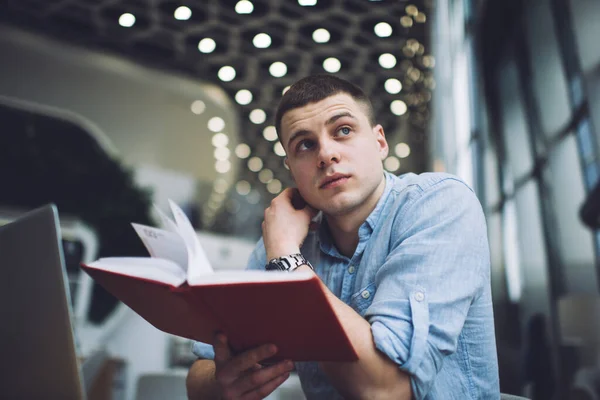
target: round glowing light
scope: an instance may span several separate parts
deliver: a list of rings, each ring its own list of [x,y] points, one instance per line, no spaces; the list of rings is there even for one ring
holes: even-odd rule
[[[223,80],[221,81],[227,82],[231,81],[235,78],[236,74],[236,72],[234,68],[230,66],[224,66],[219,69],[218,74],[219,79]]]
[[[213,132],[218,132],[222,131],[225,127],[225,121],[220,117],[214,117],[210,118],[207,125],[209,130]]]
[[[135,24],[136,20],[136,19],[134,15],[130,13],[123,13],[119,18],[119,24],[123,27],[131,27]]]
[[[400,116],[404,115],[407,111],[407,106],[405,102],[401,100],[393,100],[390,106],[391,111],[395,114],[395,115]]]
[[[235,149],[235,153],[238,158],[243,159],[248,158],[251,152],[251,151],[250,147],[246,144],[245,143],[241,143],[237,145]]]
[[[285,151],[281,143],[281,142],[278,141],[274,146],[274,148],[273,148],[276,155],[283,157],[286,155]]]
[[[267,169],[265,168],[260,171],[258,175],[260,181],[265,184],[269,183],[274,177],[274,176],[273,172],[269,169]]]
[[[249,90],[245,89],[241,89],[236,93],[235,98],[236,102],[241,105],[246,105],[250,103],[253,99],[253,95],[252,94]]]
[[[225,147],[229,144],[229,139],[227,135],[223,133],[216,133],[212,138],[212,142],[213,146],[217,148]]]
[[[217,160],[215,163],[215,170],[219,173],[227,173],[231,168],[231,164],[229,160]]]
[[[395,146],[394,150],[396,155],[400,158],[405,158],[409,156],[411,151],[409,145],[405,143],[399,143]]]
[[[232,214],[236,214],[239,211],[241,207],[239,201],[238,201],[234,199],[231,199],[227,201],[226,206],[227,211]]]
[[[298,0],[298,4],[301,6],[314,6],[317,4],[317,0]]]
[[[210,53],[214,51],[216,47],[216,42],[211,38],[203,38],[203,39],[199,41],[198,46],[199,51],[203,53]]]
[[[247,164],[250,171],[257,172],[261,170],[263,166],[263,164],[262,160],[258,157],[253,157],[249,159]]]
[[[260,195],[257,190],[253,190],[247,195],[246,200],[249,204],[257,204],[260,200]]]
[[[313,40],[317,43],[326,43],[330,40],[330,36],[331,36],[328,30],[323,28],[318,28],[313,32],[312,36]]]
[[[185,6],[180,6],[175,10],[174,14],[174,18],[178,20],[189,20],[191,17],[192,13],[191,9]]]
[[[285,87],[282,91],[282,95],[286,95],[285,94],[290,88],[289,84],[288,86]]]
[[[330,73],[334,73],[338,72],[341,68],[341,63],[337,58],[331,57],[326,59],[325,59],[323,63],[323,67],[326,71]]]
[[[266,113],[261,109],[255,109],[250,112],[249,117],[250,121],[255,124],[260,124],[265,122],[266,118]]]
[[[389,53],[385,53],[380,55],[379,59],[378,59],[380,66],[386,69],[390,69],[394,67],[395,66],[397,61],[395,56]]]
[[[263,131],[263,136],[266,140],[270,141],[274,141],[278,139],[278,137],[276,129],[274,126],[267,126]]]
[[[414,17],[418,15],[419,12],[417,7],[414,5],[407,5],[405,9],[406,13],[409,15]]]
[[[205,111],[206,107],[205,103],[204,102],[200,100],[195,100],[191,105],[191,110],[194,114],[199,115],[203,113]]]
[[[382,37],[387,37],[391,36],[393,30],[390,24],[386,22],[380,22],[374,26],[374,31],[377,36]]]
[[[401,16],[400,22],[403,27],[408,28],[413,26],[413,20],[411,17],[407,16],[403,16],[402,18]]]
[[[253,43],[256,48],[267,48],[271,45],[272,41],[271,37],[268,34],[264,33],[260,33],[256,35],[255,35],[253,39]]]
[[[419,23],[425,23],[427,18],[426,19],[426,15],[422,12],[419,12],[415,17],[414,15],[414,20]]]
[[[229,188],[229,184],[225,179],[219,178],[214,181],[214,186],[213,184],[214,192],[222,194],[226,193]]]
[[[285,63],[279,61],[272,63],[269,68],[269,71],[272,76],[277,77],[282,77],[286,75],[287,71],[287,67]]]
[[[385,169],[390,172],[394,172],[398,170],[400,167],[400,162],[397,157],[392,156],[385,158],[384,165]]]
[[[226,147],[216,147],[214,151],[214,155],[215,159],[220,160],[228,160],[230,156],[230,150]]]
[[[267,185],[267,190],[272,194],[277,194],[282,191],[282,186],[281,182],[277,179],[272,179]]]
[[[422,61],[423,65],[428,68],[432,68],[435,67],[435,58],[431,55],[424,55]]]
[[[236,4],[235,9],[236,13],[241,14],[248,14],[252,13],[254,8],[252,2],[251,2],[247,0],[241,0]]]
[[[251,192],[251,187],[250,183],[244,180],[241,180],[236,183],[235,188],[237,193],[243,196],[247,195]]]
[[[392,78],[390,78],[385,81],[384,86],[386,91],[391,94],[398,94],[402,89],[402,84],[398,79]]]

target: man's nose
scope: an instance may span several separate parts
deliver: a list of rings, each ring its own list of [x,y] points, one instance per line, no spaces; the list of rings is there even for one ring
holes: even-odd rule
[[[330,140],[326,140],[320,143],[320,147],[318,155],[318,166],[321,168],[325,168],[332,164],[340,162],[340,153],[338,148],[338,144],[334,141]]]

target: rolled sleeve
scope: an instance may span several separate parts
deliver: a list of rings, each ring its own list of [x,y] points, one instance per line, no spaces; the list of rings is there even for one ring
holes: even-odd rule
[[[214,360],[215,355],[213,346],[212,345],[201,342],[193,342],[192,347],[192,351],[194,355],[201,359],[205,359]]]
[[[471,190],[459,180],[448,178],[421,191],[397,217],[390,244],[390,252],[375,278],[377,290],[373,302],[364,315],[370,323],[376,347],[410,375],[413,393],[417,400],[426,397],[432,386],[437,373],[441,370],[444,357],[456,351],[458,339],[473,300],[482,293],[485,275],[489,273],[489,253],[485,220],[479,201]]]

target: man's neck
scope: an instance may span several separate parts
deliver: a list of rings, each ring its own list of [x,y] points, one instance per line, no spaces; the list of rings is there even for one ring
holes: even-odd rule
[[[385,188],[386,180],[384,176],[381,182],[369,198],[360,206],[342,215],[337,216],[325,215],[330,232],[334,243],[340,253],[345,256],[351,258],[355,251],[359,241],[358,231],[360,227],[365,221],[374,209],[382,195]]]

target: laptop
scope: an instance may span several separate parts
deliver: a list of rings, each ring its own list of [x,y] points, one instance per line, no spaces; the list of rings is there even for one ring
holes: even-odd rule
[[[55,205],[48,205],[27,213],[0,228],[0,398],[15,399],[85,399],[82,375],[77,358],[71,315],[71,303],[62,247],[58,214]]]

